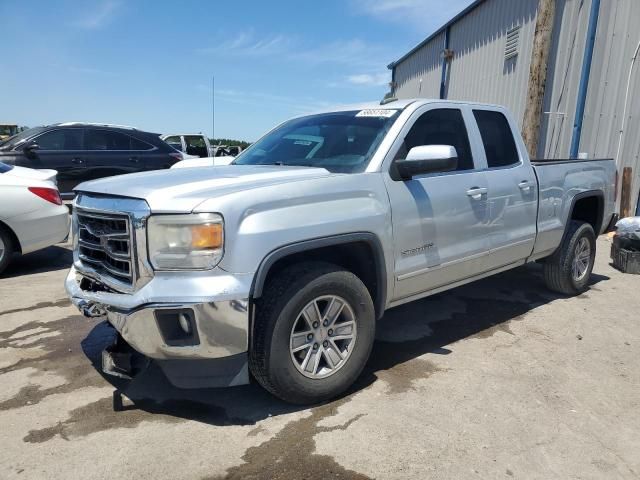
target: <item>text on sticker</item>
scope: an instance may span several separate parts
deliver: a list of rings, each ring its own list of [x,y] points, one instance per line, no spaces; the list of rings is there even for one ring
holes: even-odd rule
[[[363,110],[357,113],[355,117],[382,117],[389,118],[395,114],[396,110],[384,109],[366,109],[368,110]]]

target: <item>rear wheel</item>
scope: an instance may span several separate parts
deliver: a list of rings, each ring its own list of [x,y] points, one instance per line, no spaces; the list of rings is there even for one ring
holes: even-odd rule
[[[375,333],[375,319],[373,303],[366,287],[357,276],[334,265],[323,263],[307,263],[288,268],[279,274],[269,283],[256,307],[256,320],[253,345],[250,355],[250,364],[253,375],[261,385],[276,396],[291,403],[308,404],[321,402],[337,396],[345,391],[356,379],[361,372],[369,356]]]
[[[4,228],[0,225],[0,274],[5,270],[9,263],[15,251],[12,238]]]
[[[584,222],[572,221],[559,249],[544,262],[544,277],[546,285],[552,290],[568,295],[578,294],[586,290],[594,264],[596,249],[596,239],[592,226]]]

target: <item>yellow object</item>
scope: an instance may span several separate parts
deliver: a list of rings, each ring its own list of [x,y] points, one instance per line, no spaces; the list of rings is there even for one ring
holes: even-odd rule
[[[191,236],[192,238],[191,242],[192,248],[201,250],[221,248],[223,243],[223,229],[222,224],[217,223],[213,224],[197,225],[191,226]]]

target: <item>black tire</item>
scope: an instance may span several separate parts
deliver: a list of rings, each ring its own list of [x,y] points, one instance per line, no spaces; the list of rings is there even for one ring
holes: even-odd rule
[[[256,303],[256,317],[250,354],[250,369],[256,379],[265,389],[286,402],[298,404],[315,404],[334,398],[344,392],[359,376],[369,357],[375,336],[375,316],[373,303],[367,288],[357,276],[332,264],[317,262],[310,262],[293,266],[284,270],[269,282],[260,299]],[[357,335],[350,353],[340,368],[325,378],[308,378],[294,364],[290,350],[290,336],[295,323],[303,308],[316,299],[326,295],[336,295],[347,301],[354,315]]]
[[[9,264],[15,252],[15,247],[12,236],[8,233],[4,227],[0,225],[0,276]]]
[[[548,288],[554,291],[567,295],[575,295],[584,292],[588,287],[590,277],[594,264],[596,249],[596,239],[594,231],[590,224],[583,222],[572,220],[560,246],[556,252],[545,260],[543,269],[544,279]],[[573,273],[573,263],[576,256],[576,249],[583,238],[589,243],[590,249],[590,253],[586,273],[577,279]]]

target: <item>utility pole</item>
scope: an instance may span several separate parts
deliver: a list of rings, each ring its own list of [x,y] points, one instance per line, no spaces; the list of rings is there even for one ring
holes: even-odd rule
[[[211,140],[215,140],[216,136],[216,76],[211,74]]]
[[[523,122],[523,138],[528,151],[531,157],[536,157],[538,148],[547,74],[549,53],[553,36],[553,32],[555,12],[555,0],[539,0],[530,68],[527,98]]]

